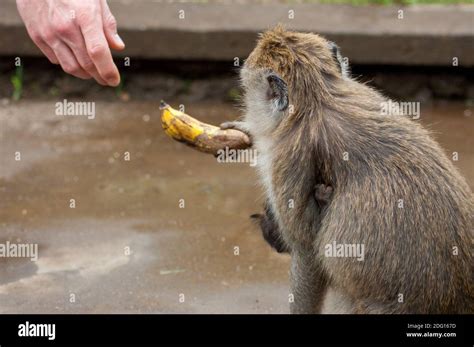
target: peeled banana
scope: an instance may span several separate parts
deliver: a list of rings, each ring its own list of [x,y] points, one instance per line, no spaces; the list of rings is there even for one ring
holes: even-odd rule
[[[182,142],[200,151],[217,155],[219,151],[227,148],[232,149],[243,149],[251,146],[251,142],[248,136],[244,133],[238,130],[232,129],[223,130],[218,127],[199,121],[183,112],[175,109],[161,100],[160,106],[162,126],[166,134],[175,140]]]

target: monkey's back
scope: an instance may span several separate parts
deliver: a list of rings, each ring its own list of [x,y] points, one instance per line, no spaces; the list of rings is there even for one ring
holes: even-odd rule
[[[332,285],[354,298],[359,298],[359,304],[365,305],[367,310],[382,306],[389,312],[423,313],[450,312],[474,312],[473,266],[471,254],[473,235],[473,220],[474,208],[472,194],[467,184],[438,145],[422,127],[407,119],[385,119],[375,116],[367,116],[360,125],[352,124],[347,149],[349,154],[348,163],[340,162],[336,167],[338,178],[333,198],[324,215],[316,242],[318,253],[329,275]],[[364,245],[364,261],[352,257],[324,257],[324,247],[334,242],[345,245]]]

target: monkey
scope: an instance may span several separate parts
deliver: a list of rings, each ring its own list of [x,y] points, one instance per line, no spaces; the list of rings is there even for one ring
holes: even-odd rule
[[[317,34],[288,31],[280,26],[261,34],[240,72],[244,109],[243,120],[227,125],[249,133],[258,154],[257,169],[267,202],[265,215],[255,218],[261,222],[264,236],[277,250],[291,253],[290,288],[294,301],[289,305],[292,313],[391,313],[395,314],[474,313],[473,262],[471,252],[474,229],[474,198],[469,186],[428,130],[406,115],[384,115],[380,108],[390,99],[371,87],[350,77],[337,45]],[[333,245],[359,246],[363,251],[363,259],[355,258],[348,247],[341,257],[330,252]],[[331,188],[323,205],[314,196],[317,185]],[[288,207],[288,201],[293,201],[293,208]]]

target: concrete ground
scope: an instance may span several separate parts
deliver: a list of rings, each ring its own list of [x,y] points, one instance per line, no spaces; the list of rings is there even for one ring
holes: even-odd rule
[[[250,214],[260,211],[261,192],[257,185],[255,171],[246,164],[220,164],[211,156],[197,152],[171,140],[162,132],[157,102],[97,102],[95,118],[56,116],[54,101],[23,101],[15,104],[4,100],[0,108],[0,242],[39,243],[39,258],[37,262],[22,258],[0,258],[0,313],[288,313],[288,256],[276,254],[264,242],[259,231],[249,220]],[[447,153],[459,152],[459,160],[456,164],[474,189],[474,133],[473,110],[459,103],[439,103],[429,107],[421,107],[421,120],[433,130]],[[187,112],[204,121],[215,124],[237,117],[237,110],[226,104],[201,102],[187,105]],[[15,161],[15,152],[21,152],[21,161]],[[130,152],[130,161],[124,161],[124,152]],[[76,199],[76,208],[70,208],[70,199]],[[179,200],[184,199],[184,208],[179,208]],[[239,247],[239,255],[234,255],[235,247]]]

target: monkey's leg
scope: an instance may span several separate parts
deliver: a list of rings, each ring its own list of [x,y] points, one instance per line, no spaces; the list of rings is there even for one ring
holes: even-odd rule
[[[347,295],[339,290],[329,287],[328,288],[324,300],[321,313],[326,314],[350,314],[354,313],[354,306],[352,298]]]
[[[396,303],[389,304],[375,301],[376,300],[364,299],[355,299],[353,306],[352,314],[400,314],[415,313],[411,312],[405,310],[402,305],[399,305]]]
[[[293,296],[293,302],[290,301],[290,312],[294,314],[302,314],[321,313],[323,303],[327,288],[327,277],[314,255],[312,249],[292,249],[291,280],[291,293]]]

